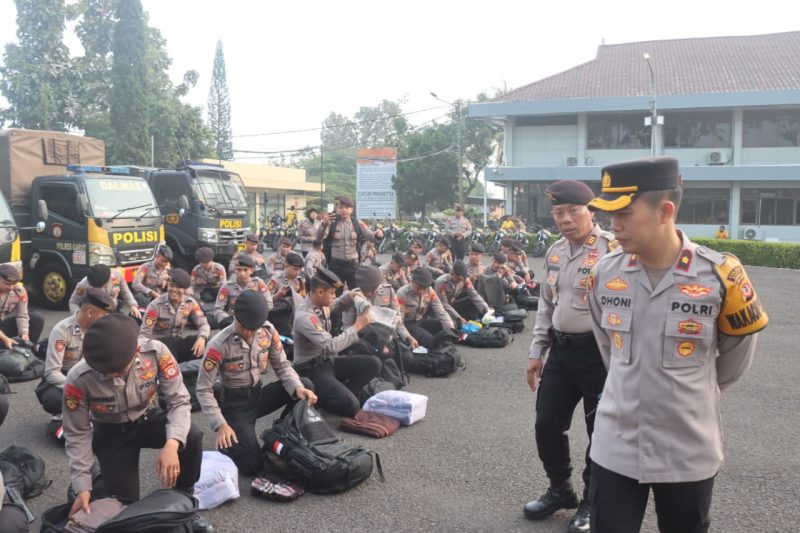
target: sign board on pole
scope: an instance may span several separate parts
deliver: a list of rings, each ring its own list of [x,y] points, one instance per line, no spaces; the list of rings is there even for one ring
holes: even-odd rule
[[[357,168],[357,185],[356,214],[357,218],[378,219],[396,219],[396,192],[392,187],[392,181],[397,171],[397,148],[367,148],[356,150]]]

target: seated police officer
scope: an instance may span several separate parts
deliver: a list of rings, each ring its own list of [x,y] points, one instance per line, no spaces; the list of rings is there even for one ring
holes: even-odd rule
[[[158,246],[154,259],[143,264],[139,268],[131,284],[134,296],[139,305],[145,307],[152,300],[156,298],[165,291],[168,278],[168,271],[173,255],[172,249],[165,245]]]
[[[272,276],[277,273],[284,270],[286,265],[286,261],[288,256],[292,250],[293,246],[293,241],[287,237],[283,237],[279,239],[278,250],[271,254],[266,263],[266,272],[267,276]]]
[[[303,271],[303,259],[298,253],[290,252],[285,259],[286,263],[283,270],[276,272],[267,283],[267,287],[272,296],[273,306],[269,314],[269,319],[281,335],[291,336],[295,309],[299,306],[306,293],[306,280]]]
[[[26,515],[21,507],[12,503],[6,492],[2,472],[0,472],[0,530],[4,533],[29,533],[29,528]],[[7,399],[5,395],[0,395],[0,425],[2,425],[7,415],[9,407]]]
[[[369,310],[358,316],[353,324],[336,337],[331,336],[331,312],[352,299],[346,294],[337,299],[336,292],[343,284],[337,275],[321,266],[311,281],[311,292],[302,305],[295,313],[293,332],[295,368],[300,375],[311,379],[321,407],[337,415],[352,417],[360,410],[360,404],[354,392],[358,392],[380,372],[382,364],[378,358],[370,355],[339,356],[338,354],[358,340],[358,332],[372,322]]]
[[[18,343],[11,338],[18,337],[25,341],[37,343],[44,326],[44,317],[37,312],[28,310],[28,293],[21,283],[18,269],[10,264],[1,264],[0,269],[0,341],[8,348]]]
[[[469,277],[473,284],[477,283],[478,279],[484,274],[485,268],[483,264],[483,258],[486,251],[485,247],[481,243],[477,242],[471,245],[468,258],[467,268]]]
[[[113,299],[103,290],[95,287],[89,287],[84,294],[79,310],[74,314],[57,323],[51,330],[47,347],[44,376],[42,380],[35,390],[36,395],[45,411],[52,415],[61,417],[63,402],[63,390],[67,372],[81,360],[84,333],[97,320],[114,311],[115,307]]]
[[[389,283],[396,292],[398,290],[403,286],[407,284],[408,280],[406,276],[406,258],[401,252],[395,252],[392,256],[390,261],[380,267],[380,270],[384,278],[385,283]]]
[[[412,274],[412,281],[398,291],[397,297],[404,314],[403,319],[406,327],[411,334],[423,347],[430,348],[433,344],[434,337],[443,330],[454,329],[454,323],[446,311],[432,286],[433,280],[431,273],[427,268],[416,268]]]
[[[432,275],[437,277],[449,272],[452,266],[452,258],[450,250],[450,241],[446,238],[441,238],[436,244],[434,248],[427,253],[426,257],[427,268],[431,271]]]
[[[164,343],[179,362],[185,362],[203,355],[210,332],[210,327],[204,313],[197,301],[192,297],[188,295],[191,283],[191,279],[188,273],[181,269],[174,268],[169,270],[169,279],[166,294],[162,294],[148,305],[140,331],[140,336],[149,339],[154,339]],[[180,337],[190,322],[197,330],[198,334]]]
[[[310,381],[299,377],[287,359],[278,333],[267,320],[268,308],[262,296],[254,291],[244,291],[235,302],[235,321],[216,335],[209,344],[197,380],[197,398],[213,430],[217,432],[216,447],[231,458],[242,473],[252,474],[261,470],[263,465],[262,456],[255,430],[256,420],[284,406],[292,406],[298,400],[307,399],[312,406],[317,399]],[[280,380],[264,385],[261,381],[261,374],[270,365]],[[213,388],[218,378],[222,386],[217,400]]]
[[[180,490],[191,496],[200,474],[202,455],[202,432],[191,423],[190,395],[183,383],[177,362],[162,343],[152,340],[137,342],[138,326],[133,320],[120,314],[112,313],[96,321],[85,333],[83,345],[84,358],[69,373],[65,382],[63,423],[71,481],[76,497],[70,511],[70,516],[81,509],[88,512],[92,488],[91,468],[96,455],[107,494],[115,495],[123,503],[137,501],[140,496],[139,473],[139,457],[142,448],[161,449],[154,467],[163,487]],[[213,527],[196,515],[192,530],[202,532],[214,531]],[[158,397],[166,401],[166,412],[158,407]]]
[[[450,273],[443,275],[436,279],[434,286],[435,291],[438,295],[445,309],[456,322],[463,324],[471,320],[480,320],[489,310],[489,306],[482,297],[478,294],[468,276],[467,266],[461,261],[457,261],[453,266]]]
[[[261,294],[267,303],[269,310],[273,305],[272,297],[265,282],[260,278],[251,278],[256,264],[249,255],[239,253],[234,262],[234,279],[226,283],[220,290],[215,303],[213,315],[214,321],[212,325],[221,329],[226,327],[233,323],[234,306],[237,298],[241,293],[247,290],[253,290]]]
[[[108,265],[96,264],[89,268],[86,276],[78,282],[69,300],[69,308],[72,313],[77,313],[88,289],[93,287],[102,289],[112,298],[115,311],[121,309],[122,302],[129,307],[129,313],[137,319],[141,319],[141,314],[138,308],[138,304],[122,275],[119,271],[111,269]]]
[[[207,303],[214,302],[218,294],[219,290],[225,282],[226,278],[226,272],[224,266],[219,263],[213,261],[214,257],[214,253],[212,249],[208,247],[199,247],[195,253],[195,257],[198,263],[191,271],[191,282],[194,298],[202,302]]]

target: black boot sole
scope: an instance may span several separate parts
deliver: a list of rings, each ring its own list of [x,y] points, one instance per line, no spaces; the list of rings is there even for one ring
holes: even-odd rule
[[[531,512],[524,508],[525,517],[530,520],[540,520],[550,516],[560,509],[575,509],[579,507],[579,501],[577,497],[559,502],[558,502],[557,506],[540,512]]]

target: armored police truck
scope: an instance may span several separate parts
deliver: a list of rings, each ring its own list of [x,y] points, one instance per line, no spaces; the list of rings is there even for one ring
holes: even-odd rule
[[[147,178],[165,216],[166,241],[174,253],[173,264],[187,268],[194,263],[194,253],[197,248],[207,246],[214,250],[215,260],[226,265],[231,257],[244,246],[244,236],[250,231],[247,220],[248,208],[248,197],[239,175],[221,166],[202,162],[183,161],[176,169],[159,169],[146,172]]]
[[[131,282],[138,266],[154,257],[157,246],[164,240],[161,212],[145,179],[130,174],[125,167],[104,167],[104,143],[99,140],[67,133],[25,130],[8,130],[0,133],[0,187],[9,198],[14,219],[19,226],[30,226],[31,231],[23,235],[21,254],[23,277],[42,296],[43,304],[52,308],[65,308],[75,283],[84,276],[90,266],[100,262],[120,271],[126,281]]]

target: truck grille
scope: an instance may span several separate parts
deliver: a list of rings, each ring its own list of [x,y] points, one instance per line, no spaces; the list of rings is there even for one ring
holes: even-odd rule
[[[219,230],[219,240],[220,244],[224,244],[239,243],[243,242],[245,235],[249,232],[249,228],[241,228],[243,229]]]
[[[127,265],[135,263],[142,263],[151,260],[155,254],[155,247],[151,248],[119,251],[117,253],[118,259],[121,265]]]

